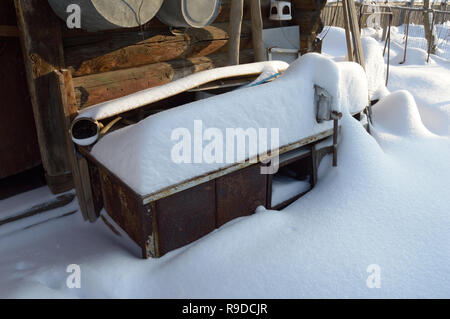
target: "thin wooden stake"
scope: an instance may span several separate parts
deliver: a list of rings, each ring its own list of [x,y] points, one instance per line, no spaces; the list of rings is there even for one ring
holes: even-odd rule
[[[232,0],[231,6],[230,19],[230,28],[229,51],[229,65],[238,65],[239,63],[240,42],[242,25],[244,4],[244,0]]]

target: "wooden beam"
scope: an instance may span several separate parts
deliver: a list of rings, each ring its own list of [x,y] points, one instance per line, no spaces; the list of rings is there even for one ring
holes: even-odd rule
[[[357,16],[354,0],[343,0],[343,4],[348,6],[348,15],[350,26],[350,30],[352,35],[355,60],[358,63],[365,69],[364,53],[363,52],[361,40],[360,29]]]
[[[36,0],[14,0],[16,12],[27,76],[27,80],[31,98],[42,160],[46,175],[48,185],[52,192],[59,193],[72,189],[72,179],[70,171],[70,164],[67,157],[67,144],[64,131],[65,127],[61,120],[63,110],[58,83],[52,72],[63,67],[63,57],[60,21],[54,14],[46,1]]]
[[[344,19],[344,25],[345,33],[347,48],[347,57],[348,61],[354,61],[352,43],[352,38],[350,26],[349,17],[349,13],[347,5],[346,6],[345,1],[342,6],[343,13]]]
[[[17,27],[17,26],[4,25],[0,25],[0,37],[19,37],[19,30]]]

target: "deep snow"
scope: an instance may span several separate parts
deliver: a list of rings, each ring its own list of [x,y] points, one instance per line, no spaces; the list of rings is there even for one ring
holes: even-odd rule
[[[383,98],[374,108],[374,123],[371,136],[351,117],[344,115],[338,168],[331,168],[329,157],[325,158],[320,168],[319,183],[311,192],[281,212],[260,210],[254,215],[233,221],[191,245],[170,253],[159,260],[140,260],[138,248],[128,240],[117,237],[100,221],[92,225],[82,222],[80,214],[46,223],[28,230],[18,232],[0,239],[0,297],[82,297],[143,297],[222,298],[245,297],[258,298],[281,297],[366,298],[389,297],[450,297],[450,187],[450,142],[449,137],[450,65],[433,55],[431,64],[422,63],[403,65],[392,64],[389,89],[396,92]],[[66,266],[78,263],[81,267],[82,289],[66,289]],[[381,288],[367,288],[368,265],[380,266]],[[392,55],[399,53],[394,45]]]

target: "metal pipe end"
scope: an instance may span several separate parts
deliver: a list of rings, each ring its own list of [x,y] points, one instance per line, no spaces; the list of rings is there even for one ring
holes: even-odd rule
[[[96,120],[89,118],[83,118],[83,117],[74,120],[71,126],[70,130],[70,134],[73,142],[78,145],[83,146],[88,146],[93,144],[99,140],[100,134],[100,123]]]

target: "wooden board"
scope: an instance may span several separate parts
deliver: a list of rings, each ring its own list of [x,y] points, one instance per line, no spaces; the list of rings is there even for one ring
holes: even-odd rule
[[[58,83],[51,74],[55,70],[62,68],[64,63],[63,58],[60,25],[59,19],[53,14],[46,1],[36,0],[15,0],[16,11],[21,38],[22,48],[27,74],[27,78],[33,109],[42,160],[46,174],[48,185],[53,193],[60,193],[72,188],[72,181],[69,161],[66,154],[67,146],[64,123],[59,119],[63,118],[60,92]]]

